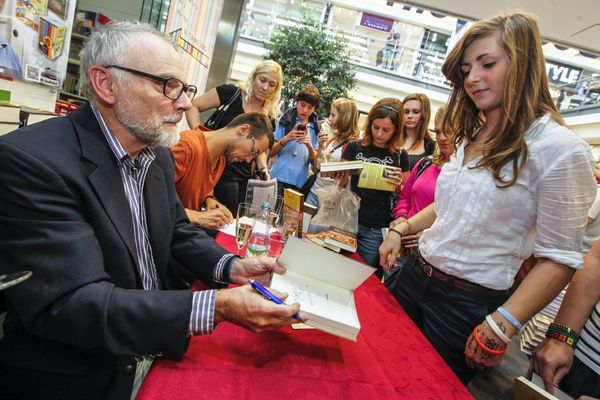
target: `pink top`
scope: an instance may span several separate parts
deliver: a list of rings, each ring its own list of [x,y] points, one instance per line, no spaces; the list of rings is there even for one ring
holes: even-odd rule
[[[415,178],[420,164],[422,161],[421,159],[413,168],[399,196],[396,206],[391,213],[394,219],[403,216],[407,218],[411,217],[426,207],[434,201],[436,183],[441,170],[439,166],[432,164],[424,170],[417,180]]]

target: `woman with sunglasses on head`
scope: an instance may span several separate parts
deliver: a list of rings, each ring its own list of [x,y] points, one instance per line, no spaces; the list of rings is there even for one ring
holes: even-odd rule
[[[250,112],[257,112],[267,115],[272,121],[276,121],[280,114],[279,105],[283,83],[283,75],[281,67],[277,62],[270,60],[264,60],[254,68],[240,87],[232,84],[225,84],[209,90],[202,95],[196,97],[192,103],[192,108],[185,113],[188,124],[192,129],[197,127],[200,123],[200,113],[207,110],[217,109],[208,121],[214,121],[215,125],[207,126],[213,131],[227,126],[237,115]],[[254,162],[227,162],[222,175],[214,190],[215,197],[231,211],[235,212],[239,203],[244,201],[246,192],[247,182],[251,177],[254,168],[266,179],[269,178],[267,166],[267,155],[263,153]],[[221,118],[215,117],[222,114]],[[218,110],[223,107],[222,111]]]
[[[371,109],[368,114],[363,138],[349,143],[344,150],[341,159],[348,161],[357,160],[388,166],[393,171],[389,176],[388,180],[396,186],[396,191],[400,190],[403,179],[408,171],[408,157],[402,148],[402,134],[403,122],[402,103],[394,98],[385,98],[378,101]],[[391,221],[391,203],[393,192],[358,187],[359,175],[351,175],[351,188],[361,199],[358,220],[359,228],[357,236],[358,241],[357,252],[367,264],[379,268],[378,274],[380,278],[383,272],[378,262],[379,258],[378,248],[383,240],[382,229],[388,227]],[[341,185],[347,183],[347,174],[341,174]]]
[[[509,341],[527,321],[554,298],[583,264],[581,252],[582,240],[588,210],[595,196],[593,181],[594,160],[588,145],[566,127],[552,100],[548,85],[539,29],[535,17],[525,12],[514,12],[475,22],[457,43],[443,64],[442,72],[453,83],[446,119],[455,133],[456,154],[443,168],[437,181],[435,203],[391,229],[380,249],[380,264],[390,269],[401,250],[403,237],[424,230],[419,242],[419,253],[415,266],[402,269],[398,290],[400,303],[464,384],[469,383],[477,370],[484,370],[501,363]],[[521,263],[532,253],[539,259],[536,265],[510,297],[508,291]]]
[[[432,139],[428,130],[431,112],[431,108],[429,99],[425,94],[419,93],[412,93],[405,97],[403,101],[404,122],[403,139],[403,148],[408,152],[409,168],[411,171],[420,159],[433,154],[435,147],[435,141]]]
[[[330,110],[329,123],[334,135],[323,141],[319,141],[319,147],[317,151],[316,165],[314,165],[318,171],[321,162],[326,161],[333,162],[340,161],[342,153],[348,143],[358,137],[358,113],[356,103],[352,100],[345,98],[338,98],[332,102]],[[307,198],[306,202],[319,207],[319,201],[316,190],[335,183],[334,179],[319,175],[314,183]]]

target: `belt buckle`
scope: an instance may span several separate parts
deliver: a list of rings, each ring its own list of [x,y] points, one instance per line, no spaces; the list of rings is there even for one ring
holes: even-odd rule
[[[431,278],[433,273],[433,269],[430,265],[423,263],[423,270],[428,277]]]

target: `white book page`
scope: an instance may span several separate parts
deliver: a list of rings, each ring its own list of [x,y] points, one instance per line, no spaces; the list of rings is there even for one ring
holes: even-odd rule
[[[288,270],[285,275],[274,274],[271,283],[271,287],[281,292],[288,292],[288,297],[285,302],[288,304],[299,303],[301,310],[313,315],[345,325],[351,326],[356,328],[360,327],[354,303],[353,296],[351,291],[310,278]]]

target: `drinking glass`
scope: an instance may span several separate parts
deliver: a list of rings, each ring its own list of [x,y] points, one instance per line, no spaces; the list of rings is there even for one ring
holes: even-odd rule
[[[255,218],[258,212],[258,207],[250,203],[239,203],[236,216],[236,242],[238,253],[238,255],[241,255],[241,249],[246,245],[252,230]]]
[[[0,290],[3,290],[27,279],[32,275],[32,271],[22,271],[11,274],[5,275],[0,275]]]
[[[276,231],[270,234],[269,239],[269,246],[267,254],[270,258],[271,257],[277,258],[281,253],[285,245],[286,241],[280,233]]]
[[[283,196],[275,194],[269,194],[267,200],[271,206],[271,210],[269,214],[269,221],[271,226],[276,227],[281,218],[281,213],[283,202]]]

